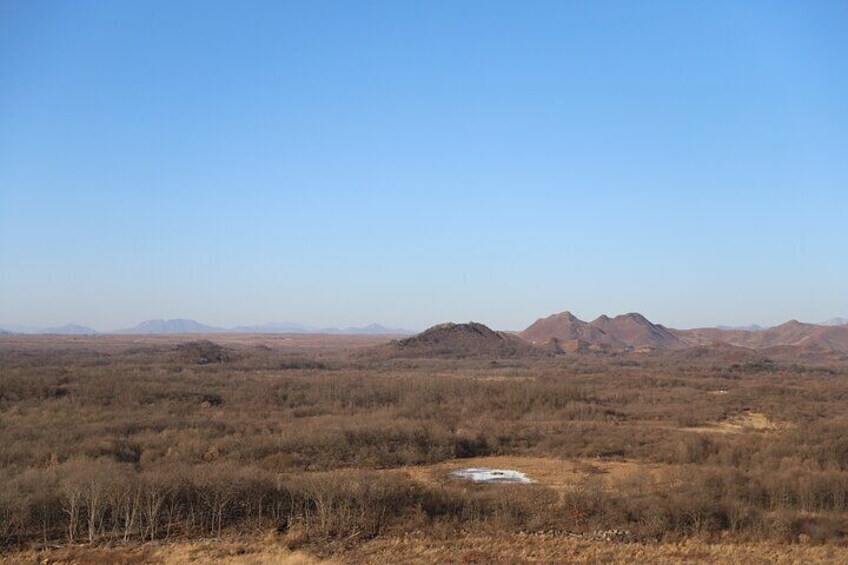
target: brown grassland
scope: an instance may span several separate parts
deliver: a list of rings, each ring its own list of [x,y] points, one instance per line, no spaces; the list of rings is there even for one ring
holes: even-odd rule
[[[385,355],[385,336],[217,335],[205,336],[1,336],[0,349],[0,561],[12,563],[323,563],[662,562],[848,563],[848,356],[794,355],[790,348],[778,355],[705,347],[653,352],[534,354],[427,358]],[[450,477],[451,470],[477,466],[516,469],[536,481],[527,485],[466,483]]]

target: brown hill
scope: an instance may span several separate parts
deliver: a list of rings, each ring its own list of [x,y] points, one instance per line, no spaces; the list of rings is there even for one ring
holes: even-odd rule
[[[821,351],[831,350],[848,354],[848,326],[831,326],[803,323],[792,320],[778,326],[759,331],[737,330],[728,330],[716,328],[703,328],[688,330],[676,330],[675,333],[685,341],[693,345],[703,345],[723,343],[754,349],[762,349],[789,346],[802,346],[806,349]]]
[[[534,343],[545,343],[553,339],[563,342],[572,342],[588,346],[593,345],[614,348],[622,348],[626,345],[608,334],[602,329],[579,319],[570,312],[565,311],[536,321],[519,334],[521,338]]]
[[[646,319],[643,315],[636,313],[629,313],[610,318],[604,315],[591,322],[592,325],[602,330],[607,334],[631,347],[637,348],[645,346],[664,349],[681,347],[686,345],[679,337],[667,328],[659,324],[655,324]]]
[[[672,331],[659,324],[654,324],[638,313],[630,313],[610,318],[604,315],[591,322],[586,322],[566,311],[536,321],[520,333],[521,337],[536,344],[544,343],[555,338],[564,343],[579,344],[572,350],[619,350],[631,348],[644,350],[649,348],[664,349],[685,347],[687,343]]]
[[[461,324],[445,323],[434,326],[417,335],[400,340],[393,341],[387,345],[376,348],[374,352],[394,357],[512,357],[540,354],[544,353],[515,335],[495,331],[480,323],[470,322]]]

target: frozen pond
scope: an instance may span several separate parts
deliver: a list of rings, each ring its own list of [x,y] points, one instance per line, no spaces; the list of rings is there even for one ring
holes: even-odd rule
[[[469,480],[476,483],[510,483],[527,484],[535,482],[524,473],[515,470],[499,469],[481,467],[479,468],[466,468],[451,472],[451,476],[465,480]]]

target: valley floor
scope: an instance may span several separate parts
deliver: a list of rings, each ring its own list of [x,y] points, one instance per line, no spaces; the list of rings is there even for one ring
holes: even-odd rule
[[[203,339],[174,336],[98,336],[94,337],[16,336],[0,338],[0,564],[203,563],[244,564],[387,563],[848,563],[848,357],[780,355],[715,348],[612,354],[583,353],[554,355],[403,357],[388,354],[384,337],[215,335]],[[491,483],[464,481],[455,474],[462,469],[488,473]],[[513,474],[531,481],[508,483]]]

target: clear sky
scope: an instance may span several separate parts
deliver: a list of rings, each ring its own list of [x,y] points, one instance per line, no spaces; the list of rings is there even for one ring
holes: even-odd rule
[[[477,320],[504,329],[520,329],[539,316],[567,309],[584,318],[634,311],[673,327],[819,320],[848,313],[848,1],[576,2],[332,2],[0,1],[0,323],[47,325],[77,322],[106,331],[148,318],[186,317],[217,325],[282,321],[341,326],[380,323],[417,329],[437,322]]]

